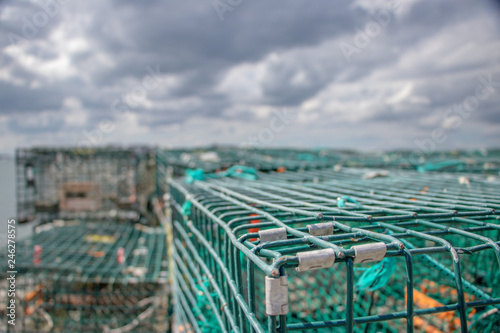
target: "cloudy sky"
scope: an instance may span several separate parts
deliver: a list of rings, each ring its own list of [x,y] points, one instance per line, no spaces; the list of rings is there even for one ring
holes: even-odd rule
[[[148,1],[7,0],[0,3],[0,153],[12,153],[17,146],[46,145],[91,145],[145,143],[173,146],[207,145],[212,143],[371,149],[414,148],[420,145],[429,149],[468,148],[500,146],[500,13],[498,4],[490,1],[415,1],[411,0],[385,1],[210,0]]]

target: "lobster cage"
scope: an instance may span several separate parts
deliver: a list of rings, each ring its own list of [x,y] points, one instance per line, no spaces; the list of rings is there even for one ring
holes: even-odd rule
[[[335,151],[323,150],[271,149],[244,148],[226,147],[215,147],[211,149],[175,150],[157,149],[156,153],[157,157],[157,165],[164,174],[168,166],[172,168],[171,175],[178,176],[182,176],[187,169],[202,169],[206,172],[215,172],[223,170],[235,165],[243,165],[263,171],[290,170],[300,170],[315,169],[327,167],[338,162],[347,155]]]
[[[414,171],[399,172],[393,175],[385,172],[345,168],[340,171],[327,170],[303,172],[259,173],[259,179],[254,181],[222,178],[185,184],[182,180],[170,180],[174,232],[175,283],[174,288],[176,322],[180,332],[280,332],[295,331],[328,332],[494,332],[500,330],[500,217],[494,210],[500,208],[500,191],[497,184],[475,177],[465,182],[454,174],[420,174]]]
[[[36,233],[29,238],[16,243],[16,254],[15,295],[7,295],[9,279],[1,275],[0,331],[33,332],[168,332],[168,314],[169,310],[167,266],[165,234],[161,229],[121,223],[102,223],[71,221],[58,221],[38,226]],[[16,306],[14,327],[6,322],[12,318],[7,316],[10,299],[14,299]],[[3,257],[2,262],[7,263],[7,258]],[[3,275],[8,270],[2,269]]]
[[[366,167],[407,169],[415,169],[422,173],[433,171],[453,173],[460,173],[462,172],[487,175],[493,177],[500,175],[500,151],[481,149],[483,150],[459,151],[426,152],[417,150],[407,151],[395,151],[387,153],[354,154],[344,159],[342,163],[348,166]]]
[[[149,195],[154,193],[155,183],[154,173],[155,168],[154,151],[148,148],[129,148],[108,147],[94,149],[72,148],[43,148],[21,149],[16,150],[17,213],[19,221],[27,221],[39,216],[48,221],[54,217],[68,219],[94,216],[104,213],[108,216],[130,219],[130,212],[147,213]]]

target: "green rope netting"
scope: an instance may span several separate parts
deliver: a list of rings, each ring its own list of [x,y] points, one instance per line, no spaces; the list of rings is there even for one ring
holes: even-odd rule
[[[182,214],[188,217],[192,214],[191,213],[192,203],[188,200],[186,200],[183,205],[182,208]]]
[[[424,173],[428,171],[437,171],[446,168],[456,167],[456,170],[460,171],[465,169],[465,162],[456,160],[448,160],[450,161],[446,161],[435,163],[428,163],[417,166],[417,171],[421,173]]]
[[[340,207],[346,207],[346,202],[352,203],[359,207],[361,207],[361,204],[354,199],[349,196],[342,196],[337,199],[337,206]]]
[[[396,268],[396,262],[395,258],[389,257],[376,264],[367,269],[361,268],[357,268],[357,270],[364,270],[364,272],[355,286],[361,290],[374,291],[385,286],[388,282],[393,274]]]
[[[302,154],[297,154],[296,157],[298,160],[307,161],[312,161],[317,157],[312,154],[306,153],[300,153]]]
[[[192,184],[195,180],[202,181],[208,178],[235,177],[240,178],[247,180],[256,180],[258,177],[257,171],[255,168],[241,165],[236,165],[227,169],[227,170],[215,173],[205,173],[203,169],[187,169],[185,173],[186,175],[185,182],[188,184]]]
[[[237,177],[242,178],[248,180],[255,180],[258,178],[256,169],[251,167],[250,167],[238,165],[231,167],[224,172],[220,173],[222,175],[220,176],[229,177]]]
[[[497,307],[484,312],[478,313],[473,317],[472,322],[470,326],[470,332],[496,332],[496,329],[498,329],[498,323],[500,323],[500,311]]]
[[[198,169],[187,169],[185,173],[186,173],[185,183],[190,184],[192,183],[196,180],[200,180],[201,181],[205,180],[205,177],[204,170],[200,168]]]
[[[207,290],[210,288],[210,284],[207,278],[204,278],[202,282],[204,289],[199,285],[195,285],[198,291],[197,296],[197,301],[196,305],[194,309],[194,314],[198,317],[202,316],[205,320],[199,320],[198,325],[203,333],[207,333],[219,331],[220,329],[219,323],[217,321],[209,302],[208,298],[203,289]],[[218,295],[215,291],[209,295],[215,300],[218,299]]]

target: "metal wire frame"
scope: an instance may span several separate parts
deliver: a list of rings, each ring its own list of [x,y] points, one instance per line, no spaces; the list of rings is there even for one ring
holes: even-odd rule
[[[348,332],[361,329],[367,332],[380,330],[401,331],[404,319],[406,332],[412,332],[422,325],[421,317],[430,318],[434,325],[445,325],[442,316],[437,324],[432,316],[448,313],[457,313],[456,321],[462,332],[478,330],[481,320],[499,325],[498,317],[488,316],[484,309],[498,309],[499,298],[500,233],[499,216],[493,211],[500,207],[498,187],[488,183],[459,184],[455,177],[420,176],[414,173],[387,179],[361,179],[359,172],[312,171],[304,173],[286,173],[279,175],[262,175],[261,180],[253,182],[221,180],[184,185],[176,181],[170,182],[175,235],[177,321],[186,329],[198,332],[203,330],[204,317],[215,316],[222,331],[263,332],[266,318],[268,331],[308,330],[329,331],[339,327]],[[399,265],[391,279],[392,288],[387,287],[371,293],[361,291],[354,287],[359,275],[353,263],[355,252],[352,245],[375,242],[385,242],[387,249],[386,258],[395,258]],[[266,316],[263,307],[262,275],[274,277],[287,275],[291,283],[311,290],[290,287],[291,312],[286,315]],[[298,266],[297,252],[333,248],[336,256],[334,268],[314,271],[318,274],[294,276],[290,269]],[[449,288],[450,294],[431,306],[418,304],[419,290],[428,279]],[[260,244],[256,229],[263,230],[284,227],[289,239]],[[307,233],[307,225],[331,220],[335,227],[335,235],[315,237]],[[317,281],[323,283],[324,302],[312,306],[310,301],[303,307],[293,304],[302,297],[314,299],[313,288],[322,285]],[[195,296],[203,279],[208,283],[200,293],[211,295],[204,312],[198,309],[199,301]],[[346,208],[339,208],[337,198],[346,195],[354,197],[361,205],[348,204]],[[182,205],[187,199],[192,205],[190,216],[183,215]],[[320,307],[338,309],[318,315]],[[312,178],[316,182],[292,183]],[[360,304],[371,296],[371,304]],[[377,309],[377,314],[369,313],[372,308]],[[478,310],[476,317],[469,317]]]
[[[83,282],[93,278],[106,282],[118,279],[133,279],[133,274],[123,274],[123,265],[117,262],[116,255],[118,248],[123,248],[125,252],[126,265],[132,267],[143,267],[147,269],[147,273],[143,277],[143,281],[154,281],[161,278],[162,268],[162,263],[165,259],[165,232],[160,228],[153,228],[140,225],[122,224],[111,221],[94,223],[90,221],[82,222],[78,220],[72,221],[58,221],[41,225],[35,228],[35,234],[29,239],[19,242],[16,256],[18,260],[17,269],[21,272],[35,270],[39,271],[48,270],[57,270],[66,274],[75,274],[75,278]],[[42,261],[36,265],[33,261],[33,245],[38,245],[42,247]]]
[[[169,302],[165,232],[162,229],[107,221],[107,223],[87,221],[58,221],[39,226],[34,236],[16,243],[16,301],[18,305],[16,328],[16,332],[59,332],[68,331],[119,332],[168,331],[168,312]],[[11,327],[3,319],[0,323],[8,331]],[[37,256],[34,250],[35,245],[42,248],[41,253]],[[123,248],[123,263],[118,258],[120,248]],[[7,258],[3,257],[2,263],[7,263]],[[2,275],[1,284],[7,280]],[[6,308],[0,308],[0,313],[5,312]]]
[[[472,151],[456,151],[446,152],[448,151],[427,153],[411,151],[404,152],[400,151],[384,154],[383,157],[385,163],[379,163],[376,166],[376,158],[372,160],[372,166],[381,167],[393,166],[408,163],[414,168],[434,165],[429,169],[444,172],[462,172],[484,174],[497,175],[500,170],[500,150],[474,150]],[[361,165],[368,166],[361,155]]]
[[[185,170],[189,168],[194,169],[200,168],[209,173],[225,169],[238,164],[249,166],[262,171],[270,171],[280,169],[293,170],[322,168],[333,165],[341,159],[342,154],[332,151],[320,151],[289,149],[261,149],[251,148],[220,147],[212,149],[176,150],[156,149],[157,159],[157,163],[161,169],[166,169],[160,165],[167,165],[172,167],[174,176],[180,176],[184,175]],[[212,153],[216,160],[204,160],[203,155],[208,153]]]
[[[450,152],[416,153],[412,151],[375,152],[370,153],[342,150],[320,149],[311,150],[249,148],[235,147],[214,147],[212,148],[188,150],[184,149],[178,150],[157,149],[157,154],[161,160],[173,167],[175,176],[182,176],[187,168],[201,168],[207,172],[213,172],[238,164],[250,166],[262,171],[271,171],[279,169],[294,170],[306,170],[330,167],[334,165],[352,167],[382,168],[406,170],[413,170],[434,164],[428,171],[453,172],[463,172],[498,176],[500,171],[500,151],[495,150]],[[217,160],[204,160],[202,156],[207,153],[213,153]]]
[[[72,184],[94,188],[91,192],[95,208],[76,208],[78,213],[94,213],[98,211],[125,211],[146,212],[148,196],[154,192],[154,151],[146,147],[133,147],[129,148],[115,147],[105,147],[93,149],[63,148],[40,148],[16,149],[16,172],[17,216],[19,221],[26,221],[38,218],[48,221],[66,212],[71,214],[71,209],[63,207],[61,197],[64,186]]]
[[[166,284],[152,283],[110,282],[77,282],[64,275],[46,274],[23,274],[16,277],[17,304],[16,319],[16,326],[7,325],[5,312],[2,308],[2,321],[0,321],[0,331],[5,332],[135,332],[168,332],[168,289]]]

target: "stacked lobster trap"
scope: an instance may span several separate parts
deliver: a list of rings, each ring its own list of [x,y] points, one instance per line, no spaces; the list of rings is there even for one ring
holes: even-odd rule
[[[16,243],[16,275],[15,286],[16,316],[15,327],[7,324],[8,281],[2,274],[0,284],[0,293],[2,301],[0,305],[0,331],[15,332],[168,332],[169,300],[165,232],[161,229],[129,224],[112,222],[105,224],[88,221],[56,221],[38,226],[35,235]],[[3,275],[8,270],[2,269]],[[1,261],[7,263],[6,257]]]
[[[56,217],[63,218],[111,216],[128,220],[136,213],[147,213],[148,199],[155,189],[155,168],[154,151],[145,147],[128,148],[114,147],[104,147],[95,149],[73,148],[42,148],[20,149],[16,150],[16,158],[17,216],[20,221],[29,221],[40,217],[46,220]]]
[[[423,175],[413,171],[390,172],[370,169],[330,169],[300,172],[258,173],[258,180],[219,178],[185,184],[183,180],[170,180],[170,185],[174,239],[175,281],[174,290],[176,319],[179,332],[276,332],[299,331],[324,332],[492,332],[500,330],[500,216],[494,211],[500,209],[499,183],[477,176],[466,178],[448,173],[427,173]]]
[[[331,150],[316,150],[280,149],[276,148],[272,149],[235,147],[211,147],[213,148],[185,150],[174,150],[157,148],[156,153],[158,166],[167,165],[171,167],[173,176],[182,176],[189,169],[202,169],[209,173],[221,171],[235,165],[242,165],[256,169],[264,172],[287,170],[303,170],[324,168],[333,165],[351,155]]]

